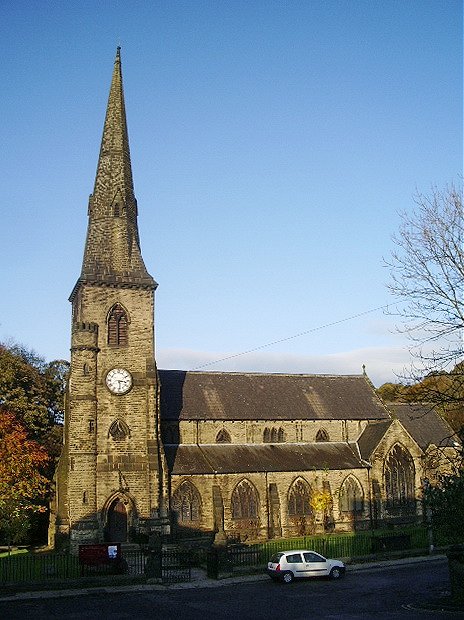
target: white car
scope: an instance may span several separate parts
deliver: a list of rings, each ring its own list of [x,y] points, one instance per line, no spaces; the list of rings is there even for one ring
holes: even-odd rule
[[[295,578],[312,577],[329,577],[333,579],[341,578],[345,573],[346,568],[342,561],[332,559],[328,559],[313,551],[309,550],[293,550],[277,552],[273,555],[267,565],[267,574],[274,580],[279,580],[287,584],[292,582]]]

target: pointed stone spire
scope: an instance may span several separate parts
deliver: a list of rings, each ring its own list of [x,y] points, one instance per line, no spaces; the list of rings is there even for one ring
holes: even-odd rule
[[[137,204],[134,193],[122,78],[120,51],[118,46],[115,60],[93,193],[89,199],[88,215],[89,219],[86,244],[81,275],[71,297],[75,295],[76,287],[83,282],[113,286],[138,286],[156,288],[156,283],[146,270],[141,254],[137,221]]]

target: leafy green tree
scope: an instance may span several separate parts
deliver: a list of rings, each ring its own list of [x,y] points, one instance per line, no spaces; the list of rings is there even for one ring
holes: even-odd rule
[[[35,353],[17,345],[7,346],[0,343],[0,404],[15,414],[18,420],[22,421],[28,432],[34,439],[45,441],[47,436],[56,424],[62,423],[64,408],[64,398],[66,379],[69,366],[68,362],[61,360],[47,363]]]
[[[398,384],[389,382],[380,386],[376,391],[379,396],[386,402],[401,402],[404,398],[404,386],[398,382]]]
[[[38,503],[31,502],[31,496],[23,484],[15,488],[15,494],[7,493],[9,477],[6,472],[7,460],[11,465],[17,462],[4,451],[13,450],[12,437],[18,436],[13,434],[6,443],[2,440],[1,464],[0,478],[0,528],[6,537],[13,542],[29,533],[34,538],[42,538],[44,532],[47,494],[51,485],[44,483],[53,479],[56,460],[61,451],[62,439],[65,388],[69,365],[67,361],[59,360],[48,363],[35,353],[19,345],[6,345],[0,343],[0,411],[14,416],[15,424],[20,425],[26,447],[37,446],[47,458],[33,460],[29,462],[32,482],[40,480],[45,486],[36,489],[35,499]],[[24,502],[19,502],[21,491],[24,491]]]
[[[395,402],[412,403],[419,402],[434,410],[445,419],[458,434],[464,427],[464,397],[463,364],[459,364],[450,372],[443,371],[431,373],[423,379],[409,384],[395,383],[385,383],[376,390],[379,395],[385,402]]]

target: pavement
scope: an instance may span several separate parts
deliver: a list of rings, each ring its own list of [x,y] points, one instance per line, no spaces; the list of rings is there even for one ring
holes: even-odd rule
[[[163,591],[183,589],[202,588],[215,588],[233,584],[247,583],[268,580],[268,576],[264,573],[229,577],[217,580],[208,578],[205,571],[201,569],[192,569],[191,582],[186,582],[162,585],[157,583],[152,583],[128,585],[116,584],[71,589],[47,590],[10,593],[0,593],[0,602],[10,602],[22,600],[31,600],[41,598],[55,598],[86,595],[90,593],[104,594],[118,592],[146,592],[159,590]],[[389,567],[405,565],[412,565],[424,562],[446,561],[446,554],[433,554],[435,555],[419,556],[400,559],[375,561],[358,564],[347,564],[347,574],[362,571],[374,571]]]

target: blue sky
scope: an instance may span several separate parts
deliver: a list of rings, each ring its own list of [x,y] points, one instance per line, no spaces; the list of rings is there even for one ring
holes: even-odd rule
[[[457,181],[462,173],[462,2],[454,0],[236,1],[29,2],[4,0],[0,6],[0,110],[2,211],[0,341],[19,341],[49,359],[69,358],[70,306],[67,298],[80,272],[87,222],[87,200],[92,190],[116,45],[121,44],[126,104],[143,255],[149,271],[159,283],[156,301],[156,339],[158,367],[191,369],[229,357],[204,369],[318,373],[360,373],[363,362],[375,384],[394,379],[408,361],[407,341],[394,332],[395,320],[380,310],[349,320],[345,319],[394,302],[386,287],[389,276],[382,260],[390,254],[401,211],[412,210],[414,193]],[[242,356],[236,354],[279,340],[283,341]]]

